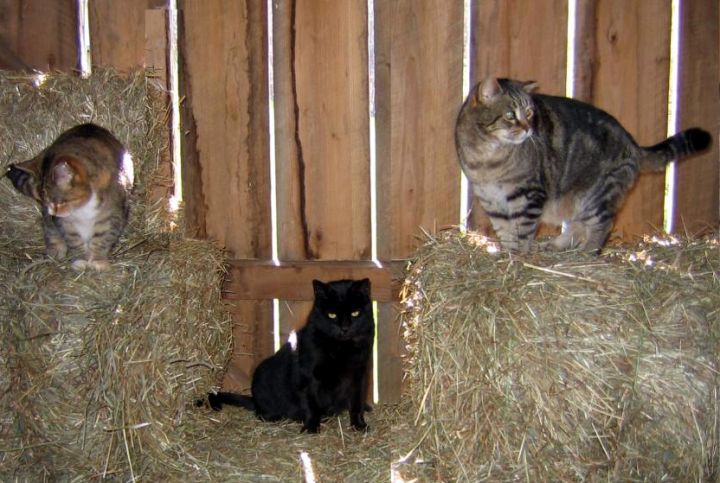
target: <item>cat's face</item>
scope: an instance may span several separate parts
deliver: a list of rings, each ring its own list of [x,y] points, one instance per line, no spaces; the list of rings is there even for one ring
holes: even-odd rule
[[[43,180],[41,191],[42,202],[51,216],[64,217],[71,215],[76,210],[84,206],[90,199],[92,195],[92,189],[87,180],[87,174],[82,164],[79,160],[71,158],[59,158],[52,163]]]
[[[470,113],[478,129],[487,137],[493,139],[501,144],[517,145],[522,143],[533,134],[532,121],[534,114],[534,107],[530,93],[535,87],[535,83],[523,83],[489,78],[477,84],[470,94],[468,102],[471,109]]]
[[[370,337],[374,329],[370,291],[370,284],[368,279],[358,281],[344,280],[324,283],[317,280],[313,281],[315,300],[313,310],[314,315],[313,322],[320,330],[336,340],[347,340]]]

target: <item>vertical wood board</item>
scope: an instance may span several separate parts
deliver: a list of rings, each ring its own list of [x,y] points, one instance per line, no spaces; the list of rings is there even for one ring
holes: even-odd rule
[[[387,107],[377,111],[377,172],[380,180],[378,195],[378,250],[380,259],[392,259],[408,257],[416,250],[422,229],[432,232],[459,223],[460,170],[454,145],[454,123],[462,98],[463,2],[459,0],[443,2],[426,2],[377,0],[375,22],[379,33],[376,38],[378,54],[378,81],[376,85],[376,103]]]
[[[266,3],[250,1],[213,0],[204,2],[185,1],[181,3],[179,19],[180,59],[182,71],[183,174],[184,197],[191,233],[214,240],[227,249],[230,256],[237,258],[271,258],[271,248],[268,112],[267,29]],[[233,311],[235,349],[226,376],[225,385],[239,389],[249,387],[251,374],[258,362],[270,352],[272,347],[271,302],[236,302]]]
[[[694,0],[681,3],[679,92],[678,105],[678,127],[682,129],[699,126],[710,132],[714,138],[711,150],[705,154],[678,163],[676,167],[676,185],[674,217],[674,232],[692,234],[717,228],[720,218],[720,158],[718,146],[720,142],[720,56],[719,34],[720,9],[716,0]]]
[[[279,244],[280,258],[285,260],[314,259],[365,259],[370,257],[370,212],[367,41],[367,8],[365,3],[352,0],[329,0],[309,2],[287,0],[274,3],[275,120],[277,128],[278,218],[280,237]]]
[[[599,2],[580,3],[577,8],[594,7],[594,12],[581,12],[580,16],[588,16],[595,19],[594,30],[587,29],[581,34],[594,36],[595,58],[591,64],[582,64],[593,68],[592,81],[585,83],[592,86],[591,103],[615,116],[642,146],[654,144],[666,138],[669,71],[671,0],[651,0],[639,2],[627,2],[623,0],[606,0]],[[664,173],[647,173],[641,175],[618,215],[614,231],[626,240],[632,240],[643,233],[662,228],[664,204]]]
[[[204,211],[204,226],[199,230],[227,249],[233,258],[270,258],[270,215],[266,41],[264,4],[250,1],[213,0],[206,2],[183,2],[181,60],[184,64],[185,103],[189,106],[190,126],[194,123],[195,146],[183,154],[198,159],[194,170],[195,178],[187,181],[197,185],[192,197],[186,197],[186,205],[199,205]]]
[[[168,41],[169,33],[169,17],[168,12],[165,8],[145,9],[145,51],[144,66],[149,69],[148,74],[153,77],[149,81],[162,91],[168,92],[170,88],[168,71],[170,58]],[[170,138],[166,148],[162,151],[154,184],[152,188],[151,200],[167,203],[174,192],[175,181],[172,157],[172,144],[180,141],[172,138],[171,116],[167,116],[167,121],[169,128]],[[166,100],[170,105],[170,96],[166,94]]]
[[[30,67],[44,72],[57,70],[69,72],[78,68],[78,12],[75,0],[0,0],[0,41],[25,64]]]
[[[125,0],[121,2],[114,0],[91,0],[88,5],[90,28],[91,56],[93,65],[110,66],[121,72],[127,72],[142,67],[146,59],[145,51],[146,47],[145,34],[146,28],[145,15],[148,0]]]
[[[411,257],[420,242],[422,231],[432,232],[459,223],[460,168],[456,158],[453,129],[457,111],[462,101],[463,1],[457,0],[448,2],[375,0],[376,104],[376,134],[378,209],[378,257],[384,260]],[[377,381],[382,402],[395,402],[400,398],[402,373],[400,329],[395,310],[388,304],[380,304],[377,321],[379,368]]]

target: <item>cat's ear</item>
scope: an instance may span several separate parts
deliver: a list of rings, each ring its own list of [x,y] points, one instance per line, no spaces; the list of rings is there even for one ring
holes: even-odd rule
[[[531,93],[534,92],[538,89],[539,85],[537,81],[526,81],[522,83],[523,91],[524,89],[527,93]]]
[[[42,164],[42,154],[35,158],[20,163],[9,165],[6,175],[19,192],[36,200],[41,201],[39,190],[39,183]]]
[[[312,281],[313,285],[314,295],[316,300],[325,299],[327,295],[327,291],[329,287],[328,285],[316,279]]]
[[[54,165],[52,171],[52,178],[56,185],[61,188],[66,188],[70,186],[75,175],[74,171],[68,162],[63,160]]]
[[[358,280],[353,282],[353,290],[354,290],[369,298],[370,298],[370,281],[367,277],[366,279]]]
[[[43,158],[42,154],[29,160],[19,163],[14,164],[11,166],[28,174],[34,178],[39,179],[42,167],[42,162]]]
[[[479,104],[484,104],[503,93],[503,91],[501,86],[496,77],[488,77],[477,84],[473,99],[473,106]]]
[[[80,161],[75,158],[68,156],[57,158],[52,170],[52,180],[61,188],[68,188],[76,177],[82,177],[84,174],[84,170]]]

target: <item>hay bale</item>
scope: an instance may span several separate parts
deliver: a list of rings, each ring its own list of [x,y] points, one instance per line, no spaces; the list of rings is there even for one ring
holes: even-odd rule
[[[717,238],[699,241],[649,240],[637,247],[609,249],[607,255],[597,258],[579,253],[543,254],[521,257],[500,253],[482,236],[451,231],[427,242],[418,252],[405,282],[404,319],[410,355],[407,376],[420,458],[432,462],[443,479],[450,481],[714,481],[720,473],[718,438],[720,431],[720,408],[718,380],[720,345],[720,247]]]
[[[109,272],[74,273],[67,261],[59,263],[45,259],[39,211],[34,201],[15,192],[8,180],[0,181],[0,269],[0,365],[0,409],[0,480],[116,477],[125,480],[164,471],[183,442],[183,424],[195,398],[217,384],[230,352],[232,327],[219,295],[224,263],[223,253],[210,243],[185,239],[171,225],[178,222],[167,210],[166,203],[152,200],[150,189],[166,182],[156,173],[167,142],[164,96],[152,89],[142,72],[127,77],[103,70],[85,80],[71,75],[49,75],[39,86],[35,79],[0,72],[0,167],[32,157],[68,127],[90,121],[108,128],[128,147],[135,164],[135,187],[131,200],[131,220],[113,256],[114,262]]]

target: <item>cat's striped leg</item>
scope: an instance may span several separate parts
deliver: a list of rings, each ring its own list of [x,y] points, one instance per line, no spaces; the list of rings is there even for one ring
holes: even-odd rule
[[[491,222],[498,238],[504,248],[525,253],[529,251],[536,234],[542,214],[546,196],[545,192],[541,189],[527,186],[516,186],[508,184],[491,186],[490,190],[486,187],[476,190],[476,194]]]
[[[585,227],[585,239],[580,246],[582,250],[590,252],[599,252],[606,242],[610,233],[617,213],[627,192],[634,182],[637,172],[637,164],[633,161],[627,160],[617,164],[612,170],[601,177],[602,182],[596,184],[582,202],[581,211],[576,217]]]
[[[44,240],[46,247],[46,252],[47,256],[56,260],[64,259],[67,254],[68,249],[63,234],[55,223],[51,216],[47,214],[43,214],[43,222]]]

